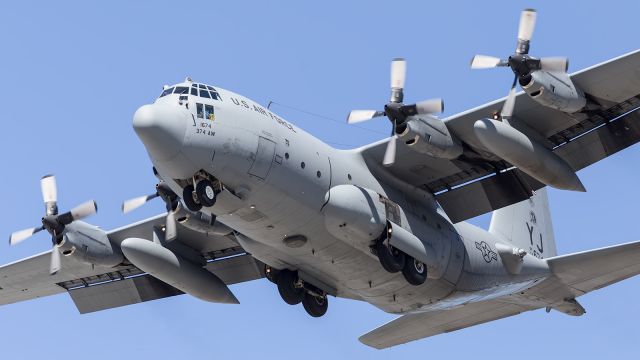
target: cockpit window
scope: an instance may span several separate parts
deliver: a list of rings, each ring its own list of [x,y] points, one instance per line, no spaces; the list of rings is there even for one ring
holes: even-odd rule
[[[212,86],[208,86],[207,84],[206,88],[207,86],[207,90],[208,89],[212,91],[216,91],[215,90]]]
[[[211,91],[211,97],[216,100],[219,100],[219,94],[217,92],[213,91]]]
[[[211,105],[205,105],[205,118],[212,121],[215,119],[214,116],[214,107]]]
[[[199,103],[196,103],[197,109],[197,117],[200,118],[204,118],[204,115],[203,104]]]
[[[161,97],[165,96],[172,93],[174,89],[172,86],[171,88],[165,89],[160,96]]]
[[[209,92],[206,90],[200,90],[200,97],[209,98],[210,98]]]
[[[188,94],[189,88],[187,87],[176,87],[174,93],[175,94]]]
[[[198,90],[195,88],[191,88],[191,95],[198,96]],[[194,84],[193,86],[195,86]]]
[[[197,86],[201,89],[206,89],[205,85],[201,84],[200,84]]]

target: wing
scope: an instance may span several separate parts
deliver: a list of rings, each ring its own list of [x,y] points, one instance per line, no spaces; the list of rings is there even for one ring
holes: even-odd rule
[[[453,331],[494,320],[518,314],[522,312],[539,308],[539,304],[526,304],[517,302],[511,295],[526,292],[544,282],[546,278],[542,277],[518,283],[503,284],[480,291],[470,292],[458,292],[454,295],[444,300],[422,307],[419,311],[402,316],[360,337],[360,341],[367,345],[380,349],[389,347],[447,332]]]
[[[533,309],[528,307],[495,300],[474,303],[451,309],[405,315],[382,326],[360,337],[361,342],[374,348],[381,349],[436,335],[461,329],[518,314]]]
[[[450,132],[463,143],[465,151],[459,158],[452,160],[434,158],[417,153],[404,146],[398,147],[396,163],[388,168],[381,167],[386,141],[375,143],[360,149],[373,173],[383,177],[387,171],[393,176],[433,194],[453,221],[457,222],[527,199],[533,191],[544,186],[485,149],[474,135],[473,124],[479,119],[488,118],[503,106],[504,98],[450,117],[444,120]],[[640,51],[636,51],[570,75],[576,86],[584,90],[590,100],[601,105],[604,110],[592,111],[571,115],[540,105],[523,92],[517,94],[512,123],[532,131],[544,145],[551,149],[577,171],[640,141],[640,115],[634,111],[640,106]]]
[[[0,267],[0,305],[8,304],[66,292],[69,292],[80,313],[97,311],[182,294],[182,292],[146,274],[131,264],[127,263],[111,268],[90,265],[78,261],[71,257],[63,257],[61,270],[56,275],[49,275],[49,261],[50,251]],[[203,234],[178,224],[178,241],[181,248],[200,254],[206,261],[206,268],[218,276],[228,285],[264,277],[264,267],[239,246],[231,235],[223,235]],[[107,232],[109,239],[116,244],[129,237],[152,238],[153,228],[164,225],[164,214]]]

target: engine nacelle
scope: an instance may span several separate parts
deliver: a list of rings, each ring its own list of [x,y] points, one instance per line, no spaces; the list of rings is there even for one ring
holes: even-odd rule
[[[347,242],[353,243],[358,242],[367,247],[370,241],[376,239],[384,230],[387,223],[386,208],[381,196],[372,190],[351,185],[339,185],[331,188],[327,193],[326,198],[327,202],[323,209],[326,228],[332,235]]]
[[[95,226],[80,221],[76,221],[67,225],[63,240],[59,246],[60,252],[65,256],[71,256],[82,262],[93,265],[112,267],[119,265],[123,262],[123,255],[120,249],[112,245],[105,231]]]
[[[551,73],[544,71],[534,71],[528,76],[520,80],[520,84],[526,93],[534,100],[545,106],[569,113],[574,113],[579,111],[585,107],[586,103],[586,99],[582,91],[576,88],[569,76],[565,73],[557,72]]]
[[[463,150],[459,142],[453,138],[444,122],[438,119],[427,116],[422,117],[414,117],[402,124],[399,124],[396,129],[396,133],[399,139],[416,152],[438,158],[453,159],[462,154]]]

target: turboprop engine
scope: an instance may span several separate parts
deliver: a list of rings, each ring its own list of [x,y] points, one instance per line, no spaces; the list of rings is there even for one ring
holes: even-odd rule
[[[400,226],[404,214],[399,206],[383,196],[369,189],[359,187],[352,185],[338,185],[330,189],[326,196],[327,202],[324,208],[325,225],[328,231],[334,236],[369,254],[372,246],[377,241],[388,239],[390,244],[413,258],[422,262],[429,268],[439,270],[430,272],[428,277],[439,277],[446,266],[438,261],[439,257],[431,241],[440,241],[439,237],[433,236],[433,239],[421,239],[408,230]],[[439,250],[443,246],[438,246]]]
[[[534,71],[527,76],[518,80],[523,90],[534,100],[545,106],[569,113],[574,113],[580,111],[586,106],[587,100],[581,91],[577,89],[567,74],[563,72],[556,72],[552,73],[541,71]]]
[[[454,159],[461,155],[463,151],[462,147],[458,141],[453,138],[444,122],[432,117],[426,116],[424,117],[415,117],[402,124],[398,125],[395,130],[399,140],[403,142],[414,151],[437,158]]]
[[[68,225],[62,241],[58,246],[59,251],[65,256],[71,256],[85,263],[95,265],[109,267],[113,267],[122,263],[123,259],[123,255],[119,248],[113,246],[104,230],[87,223],[77,221]]]

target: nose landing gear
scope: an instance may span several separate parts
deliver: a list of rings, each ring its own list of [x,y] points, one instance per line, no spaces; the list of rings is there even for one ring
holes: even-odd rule
[[[310,284],[304,282],[298,277],[298,273],[287,269],[283,269],[269,279],[277,284],[277,288],[282,298],[288,305],[296,305],[301,303],[308,314],[313,317],[321,317],[327,312],[328,306],[328,302],[327,295],[321,290]],[[267,274],[272,273],[271,269],[268,269]]]
[[[189,210],[196,212],[202,209],[202,207],[210,207],[215,205],[217,192],[215,189],[213,182],[208,179],[204,178],[197,181],[195,186],[190,184],[184,187],[182,199],[183,199],[186,206]]]

